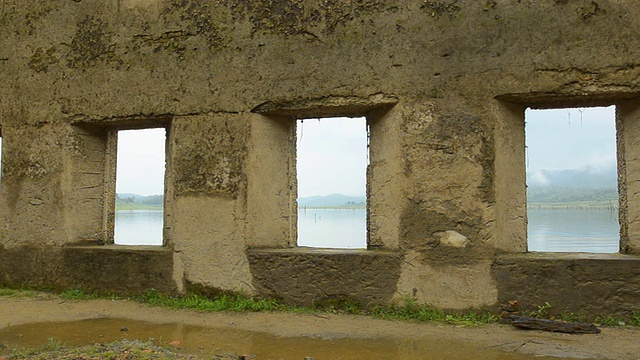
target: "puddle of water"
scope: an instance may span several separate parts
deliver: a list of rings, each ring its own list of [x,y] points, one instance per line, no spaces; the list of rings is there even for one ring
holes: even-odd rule
[[[371,339],[335,338],[330,335],[325,336],[282,338],[263,333],[223,328],[212,328],[178,324],[157,324],[121,319],[105,318],[70,322],[51,322],[11,326],[0,330],[0,343],[9,347],[22,346],[38,346],[53,338],[69,345],[78,346],[99,343],[105,343],[125,339],[153,340],[156,344],[166,345],[178,340],[180,349],[185,353],[203,356],[211,356],[217,354],[256,354],[256,360],[265,359],[302,359],[312,357],[317,360],[330,359],[352,360],[361,359],[481,359],[507,360],[534,359],[553,359],[544,357],[505,352],[495,348],[479,348],[475,345],[438,339],[423,340],[407,339],[402,340],[382,338]]]

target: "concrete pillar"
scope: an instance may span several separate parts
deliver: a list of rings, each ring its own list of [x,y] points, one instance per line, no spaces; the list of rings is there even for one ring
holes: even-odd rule
[[[527,252],[526,170],[525,163],[525,138],[524,105],[508,103],[496,100],[491,113],[495,120],[495,216],[496,220],[493,244],[498,251],[513,253]]]
[[[620,233],[620,240],[621,253],[640,254],[640,100],[624,101],[617,105],[616,112],[617,141],[618,149],[618,172],[620,205],[619,209]]]
[[[367,172],[368,248],[382,247],[386,249],[398,249],[400,245],[400,221],[403,208],[406,198],[403,189],[404,176],[402,150],[403,143],[401,130],[402,118],[401,105],[389,109],[381,109],[370,113],[367,117],[370,134],[370,148],[369,153],[370,161]]]
[[[258,114],[250,114],[250,133],[248,141],[247,174],[247,200],[246,239],[248,247],[280,248],[295,247],[297,240],[297,210],[296,151],[295,132],[296,120],[290,116],[266,116]]]
[[[170,177],[174,183],[168,185],[175,196],[172,202],[173,229],[172,233],[175,265],[184,274],[174,273],[174,279],[183,278],[185,282],[220,290],[251,292],[251,276],[245,251],[247,246],[244,239],[244,226],[246,215],[246,181],[245,170],[247,155],[247,135],[248,120],[246,115],[226,114],[208,114],[206,115],[177,117],[172,121],[170,155],[172,164]]]

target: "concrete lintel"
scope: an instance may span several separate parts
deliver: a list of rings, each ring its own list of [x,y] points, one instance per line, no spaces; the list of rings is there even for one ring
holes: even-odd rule
[[[524,105],[536,109],[564,108],[573,107],[583,107],[608,106],[620,101],[630,100],[631,99],[640,98],[640,92],[636,91],[624,91],[620,92],[592,93],[568,94],[541,92],[517,93],[499,95],[495,97],[498,100]]]
[[[139,129],[169,127],[174,116],[170,114],[162,114],[158,115],[137,115],[118,117],[114,117],[102,118],[86,116],[77,116],[72,119],[72,125],[90,129],[102,129],[107,128],[119,130],[135,130]]]
[[[338,117],[338,116],[355,117],[363,116],[376,109],[387,108],[391,107],[398,103],[398,98],[393,95],[382,94],[378,93],[367,97],[349,96],[329,96],[317,98],[280,101],[269,101],[261,104],[252,109],[252,112],[270,116],[288,116],[299,118]]]

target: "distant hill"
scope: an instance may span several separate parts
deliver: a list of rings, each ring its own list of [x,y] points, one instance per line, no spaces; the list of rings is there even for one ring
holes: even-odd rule
[[[604,188],[617,187],[617,171],[614,166],[609,169],[598,171],[589,168],[565,170],[542,170],[536,174],[528,174],[528,184],[535,187],[546,186],[586,188]]]
[[[605,170],[596,171],[590,168],[566,170],[543,170],[536,174],[528,174],[527,202],[531,203],[570,203],[590,201],[606,201],[617,202],[618,198],[617,185],[617,172],[614,166]]]
[[[332,195],[320,196],[315,196],[298,198],[298,206],[303,207],[330,207],[353,206],[365,206],[366,202],[366,196],[349,196],[341,194],[330,194]]]
[[[119,194],[116,194],[116,205],[131,204],[154,205],[159,205],[159,206],[163,205],[163,195],[155,195],[145,196],[129,193],[123,193]]]
[[[541,204],[548,203],[573,203],[594,201],[599,202],[604,202],[608,201],[616,204],[618,200],[618,193],[617,188],[581,188],[569,187],[547,186],[545,187],[529,187],[527,190],[527,202],[533,204],[537,203]]]

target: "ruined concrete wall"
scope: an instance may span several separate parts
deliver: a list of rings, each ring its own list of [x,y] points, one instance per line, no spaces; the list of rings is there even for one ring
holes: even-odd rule
[[[21,1],[5,0],[0,8],[0,124],[3,138],[1,254],[35,248],[44,253],[86,245],[112,247],[112,184],[109,173],[113,158],[109,133],[122,128],[166,127],[169,131],[164,249],[173,255],[162,260],[167,270],[158,279],[165,289],[181,290],[187,282],[217,289],[274,295],[263,283],[272,275],[256,272],[258,258],[282,266],[286,252],[249,257],[248,248],[285,249],[295,247],[296,206],[295,155],[292,127],[297,116],[366,116],[371,130],[371,162],[368,172],[369,248],[397,253],[404,261],[370,269],[397,274],[393,295],[377,296],[382,302],[408,295],[438,306],[456,308],[489,305],[509,296],[493,266],[503,253],[526,253],[526,220],[523,113],[526,107],[621,104],[620,123],[631,129],[621,137],[621,190],[622,248],[627,254],[638,254],[638,210],[633,199],[637,177],[633,101],[640,91],[640,21],[636,18],[640,5],[633,1],[587,0],[408,1],[392,0],[341,1],[293,0],[108,0]],[[300,294],[313,294],[313,285],[282,282]],[[13,271],[48,273],[47,268],[31,270],[17,262]],[[2,275],[0,282],[14,283],[12,276]],[[75,280],[68,277],[58,285],[73,285]],[[327,277],[347,287],[347,279]]]

